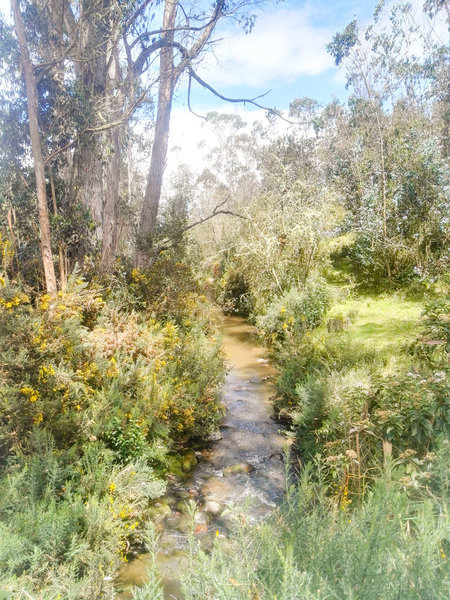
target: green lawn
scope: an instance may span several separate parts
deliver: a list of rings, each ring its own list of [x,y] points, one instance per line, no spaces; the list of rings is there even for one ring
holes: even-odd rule
[[[396,295],[375,297],[364,297],[353,299],[334,305],[330,313],[330,317],[337,316],[350,316],[352,323],[346,332],[328,335],[339,335],[348,339],[349,343],[358,343],[375,349],[391,357],[398,355],[402,347],[414,340],[420,330],[420,317],[422,310],[422,303],[414,300],[405,300]]]

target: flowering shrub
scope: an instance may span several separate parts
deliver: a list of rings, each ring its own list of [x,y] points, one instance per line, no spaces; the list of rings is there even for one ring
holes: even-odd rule
[[[268,307],[264,315],[258,317],[256,321],[258,327],[269,341],[282,340],[291,335],[301,335],[306,331],[316,328],[322,321],[331,304],[331,295],[325,282],[320,279],[310,279],[302,289],[292,288],[287,292],[273,300]]]
[[[205,298],[188,292],[180,300],[179,326],[175,321],[158,322],[144,312],[118,310],[114,303],[102,298],[97,288],[74,276],[64,292],[59,292],[54,298],[44,295],[38,298],[34,309],[26,300],[13,302],[6,310],[1,322],[0,339],[5,357],[0,373],[3,385],[0,394],[0,445],[5,453],[12,448],[17,435],[23,440],[36,425],[51,432],[59,447],[68,447],[77,440],[83,441],[104,436],[104,428],[117,432],[109,440],[122,438],[122,444],[113,446],[122,461],[144,454],[146,445],[152,445],[157,437],[171,441],[206,435],[220,416],[220,406],[215,397],[215,390],[221,379],[223,367],[219,344],[213,336]],[[134,450],[124,450],[124,439],[129,439],[132,428],[141,442]],[[115,412],[122,424],[120,437],[118,422],[114,426],[111,420]],[[14,291],[9,296],[21,299],[20,292]]]
[[[148,501],[162,493],[164,485],[159,477],[171,467],[170,453],[193,437],[202,437],[215,427],[223,411],[215,395],[223,374],[223,359],[214,328],[214,316],[205,297],[191,290],[180,291],[176,300],[160,300],[170,312],[166,312],[148,296],[137,302],[140,290],[123,288],[118,302],[118,292],[88,284],[75,273],[62,293],[36,297],[32,304],[20,288],[5,281],[0,286],[0,346],[3,352],[0,367],[0,578],[17,597],[39,597],[75,600],[114,596],[114,578],[118,568],[144,536],[143,522]],[[160,310],[165,318],[154,318]]]

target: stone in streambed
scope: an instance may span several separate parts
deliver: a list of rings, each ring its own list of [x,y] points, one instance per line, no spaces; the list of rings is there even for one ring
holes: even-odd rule
[[[224,468],[222,472],[224,477],[228,477],[237,474],[244,473],[248,473],[254,470],[254,469],[253,465],[243,462],[245,463],[240,463]]]
[[[160,517],[164,517],[170,515],[172,511],[170,507],[167,503],[162,503],[158,502],[148,508],[147,511],[148,518],[153,519]]]
[[[207,441],[211,442],[215,442],[219,441],[223,439],[223,437],[220,431],[221,430],[215,430],[208,435]]]
[[[189,533],[191,529],[191,518],[189,515],[181,514],[177,519],[175,525],[175,529],[176,529],[182,533]]]
[[[189,512],[189,505],[186,500],[181,500],[176,504],[176,508],[180,513],[184,514],[188,514]]]
[[[205,512],[210,514],[212,515],[216,515],[220,513],[221,509],[220,504],[217,502],[213,500],[207,500],[204,507]]]
[[[194,520],[196,524],[206,525],[209,523],[211,518],[209,514],[205,511],[201,511],[197,513],[196,512]]]

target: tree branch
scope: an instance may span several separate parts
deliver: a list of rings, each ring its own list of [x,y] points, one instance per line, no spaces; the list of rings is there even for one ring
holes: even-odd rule
[[[229,210],[223,210],[221,207],[225,205],[229,198],[228,196],[224,201],[218,204],[208,216],[201,218],[179,230],[175,236],[163,240],[158,246],[153,249],[150,265],[154,264],[162,252],[171,248],[174,247],[184,233],[197,226],[204,223],[217,216],[222,214],[244,219],[248,219],[248,217]]]
[[[87,127],[83,128],[75,137],[75,138],[53,152],[44,160],[44,167],[59,154],[72,147],[78,142],[83,134],[88,133],[97,133],[111,129],[120,125],[129,119],[137,107],[144,99],[149,89],[149,85],[133,104],[118,120],[103,124],[103,125]]]
[[[150,54],[166,45],[166,40],[163,38],[161,38],[143,50],[139,55],[134,62],[133,67],[133,73],[137,75],[141,74],[144,66],[145,62],[150,55]]]
[[[190,76],[194,79],[203,87],[207,89],[216,96],[223,100],[227,102],[234,103],[247,103],[251,104],[255,106],[279,117],[286,121],[287,119],[281,115],[281,113],[277,109],[261,105],[256,101],[264,97],[269,94],[271,90],[269,90],[266,92],[253,98],[233,98],[227,97],[222,94],[216,90],[209,84],[204,80],[193,70],[192,66],[189,66],[188,69]]]

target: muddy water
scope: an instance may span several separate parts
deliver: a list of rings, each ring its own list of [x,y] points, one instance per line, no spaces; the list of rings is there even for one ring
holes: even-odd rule
[[[161,551],[158,557],[158,564],[167,599],[178,600],[182,598],[177,581],[177,571],[183,567],[183,557],[187,534],[191,526],[191,518],[187,513],[186,502],[193,500],[199,505],[194,530],[201,545],[207,549],[216,534],[228,535],[227,517],[221,513],[228,506],[245,503],[250,518],[256,521],[268,515],[282,498],[284,490],[284,469],[282,459],[282,449],[285,439],[278,424],[272,420],[272,406],[269,399],[272,393],[271,380],[275,372],[267,357],[266,350],[259,345],[253,328],[240,318],[229,317],[224,319],[224,345],[230,369],[224,383],[222,400],[226,408],[226,414],[213,442],[208,447],[196,452],[198,464],[188,478],[170,486],[166,496],[155,503],[154,509],[157,513],[155,519],[160,536]],[[118,583],[126,587],[142,584],[145,580],[150,555],[143,554],[123,567]]]

